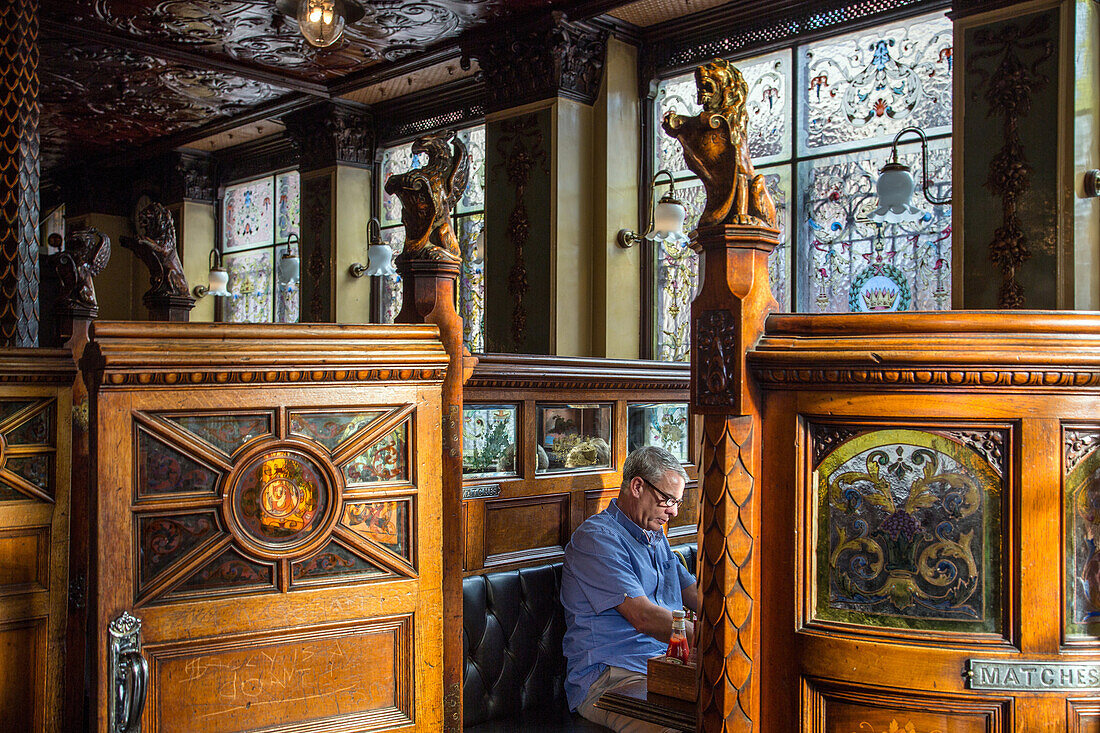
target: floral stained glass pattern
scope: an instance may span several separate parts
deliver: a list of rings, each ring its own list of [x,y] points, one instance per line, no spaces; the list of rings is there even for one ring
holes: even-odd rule
[[[225,256],[223,261],[229,275],[228,288],[233,295],[223,299],[225,321],[243,323],[258,323],[271,322],[273,313],[273,254],[271,249],[263,249]]]
[[[383,415],[383,410],[367,410],[355,412],[291,412],[289,417],[291,434],[301,435],[322,443],[330,452]]]
[[[292,563],[292,577],[294,581],[303,581],[326,578],[341,578],[351,575],[379,575],[386,574],[385,570],[365,559],[360,557],[339,543],[333,540],[320,552],[304,560]]]
[[[359,484],[408,480],[408,424],[406,423],[392,431],[371,445],[362,453],[354,458],[342,468],[347,484]]]
[[[236,591],[248,589],[265,589],[274,586],[274,568],[269,564],[261,564],[245,557],[231,546],[209,563],[197,571],[175,590],[165,597],[169,599],[181,596],[193,595],[199,592],[232,589]]]
[[[219,475],[177,450],[167,445],[142,430],[138,432],[138,468],[137,485],[139,496],[184,493],[213,493]]]
[[[644,446],[653,445],[661,447],[673,454],[683,463],[687,463],[689,459],[688,452],[688,408],[686,403],[657,403],[653,404],[632,404],[628,406],[628,452]]]
[[[854,144],[886,144],[904,127],[914,125],[933,135],[950,130],[952,109],[952,23],[944,16],[932,16],[878,27],[825,40],[802,47],[799,52],[800,76],[807,85],[798,137],[800,151],[823,152]]]
[[[229,456],[247,442],[259,436],[272,434],[272,415],[264,414],[229,415],[225,414],[162,416],[213,445]]]
[[[224,240],[223,252],[226,253],[258,246],[272,244],[275,224],[274,217],[275,209],[273,180],[269,177],[227,187],[224,194],[223,203],[224,218],[223,222]]]
[[[410,559],[409,546],[409,500],[396,500],[379,502],[349,503],[345,505],[341,523],[362,536],[379,543],[406,559]]]
[[[298,323],[300,318],[300,280],[293,281],[288,283],[282,282],[277,279],[276,286],[277,296],[275,300],[275,322],[280,323]],[[274,248],[274,263],[280,263],[284,254],[288,249],[288,245],[279,245]],[[296,246],[295,251],[301,252]]]
[[[472,128],[468,128],[457,133],[457,137],[465,144],[469,158],[469,181],[466,191],[457,204],[455,213],[459,215],[484,211],[485,204],[485,126],[479,126]]]
[[[381,169],[382,195],[382,215],[379,220],[383,228],[401,224],[401,213],[402,209],[400,200],[396,195],[385,192],[384,187],[392,175],[402,173],[419,168],[427,163],[427,157],[423,153],[414,155],[412,151],[412,142],[406,144],[385,149],[382,155]]]
[[[484,263],[481,240],[484,227],[484,213],[479,213],[458,218],[456,231],[462,253],[462,264],[460,272],[459,313],[463,320],[463,342],[471,352],[483,351],[484,296],[485,298]]]
[[[866,625],[921,629],[998,632],[1002,621],[1000,612],[1001,506],[1003,484],[998,467],[972,448],[940,434],[908,429],[882,429],[864,431],[832,448],[818,466],[817,618]],[[994,442],[1007,445],[1006,435],[998,433]]]
[[[394,275],[382,277],[382,290],[381,294],[383,323],[394,323],[401,307],[403,288],[400,276]],[[394,253],[394,263],[397,257],[403,250],[404,242],[404,231],[402,227],[383,229],[381,233],[383,241],[390,246]]]
[[[137,535],[139,539],[139,550],[138,565],[140,569],[140,585],[144,587],[160,573],[208,538],[220,532],[217,519],[213,512],[198,513],[167,516],[146,516],[138,519]]]
[[[1065,591],[1066,605],[1066,633],[1073,636],[1086,636],[1094,642],[1096,624],[1100,623],[1100,451],[1094,449],[1067,473],[1064,484],[1065,567],[1067,587]],[[1097,444],[1095,431],[1084,433]]]
[[[951,250],[951,206],[927,206],[923,199],[915,199],[917,205],[925,204],[926,216],[915,224],[875,224],[865,217],[878,201],[873,189],[885,151],[872,152],[823,158],[801,164],[801,175],[807,182],[802,210],[806,212],[802,234],[810,246],[804,262],[806,287],[800,295],[800,311],[811,312],[942,310],[951,308],[950,254]],[[930,191],[938,197],[948,193],[951,176],[950,140],[932,141],[929,151]],[[899,152],[899,160],[920,170],[919,149],[909,148]]]
[[[298,236],[300,223],[300,177],[297,170],[292,170],[275,176],[276,204],[276,241],[284,242],[293,234]]]

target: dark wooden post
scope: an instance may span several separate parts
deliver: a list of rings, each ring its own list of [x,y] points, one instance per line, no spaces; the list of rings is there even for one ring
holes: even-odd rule
[[[0,6],[0,114],[4,121],[0,127],[0,221],[0,343],[7,346],[32,347],[38,345],[39,310],[38,305],[39,152],[38,59],[38,0],[5,0]]]
[[[143,298],[143,302],[148,310],[150,320],[155,321],[182,322],[189,322],[190,312],[195,304],[195,299],[190,296],[168,295],[152,295],[148,293]]]
[[[758,485],[761,428],[758,398],[745,370],[745,353],[760,337],[767,314],[778,308],[770,289],[767,257],[778,243],[779,230],[753,225],[717,225],[698,229],[692,236],[692,246],[702,253],[703,286],[692,304],[691,398],[694,412],[704,415],[699,476],[702,502],[699,529],[699,582],[702,604],[697,640],[699,665],[698,730],[708,733],[747,733],[760,727],[759,652],[759,516]]]
[[[441,341],[450,358],[442,390],[443,431],[442,436],[442,531],[443,553],[442,572],[443,598],[443,698],[445,731],[461,731],[463,725],[462,696],[463,655],[462,648],[462,590],[463,564],[462,518],[462,392],[468,369],[472,370],[475,360],[465,356],[462,321],[454,306],[461,263],[441,260],[420,260],[402,261],[399,257],[398,270],[403,282],[402,307],[395,319],[397,323],[430,323],[439,326]]]

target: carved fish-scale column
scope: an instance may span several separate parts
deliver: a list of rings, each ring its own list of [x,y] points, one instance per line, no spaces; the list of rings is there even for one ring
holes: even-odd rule
[[[3,345],[31,347],[38,345],[38,271],[39,179],[38,34],[38,0],[7,0],[0,4],[0,341]]]
[[[750,225],[722,225],[701,228],[692,235],[692,246],[702,251],[703,286],[692,305],[692,367],[691,388],[693,412],[703,414],[703,434],[700,463],[701,505],[699,532],[699,584],[703,598],[697,639],[699,666],[698,730],[708,733],[745,733],[759,728],[759,611],[755,601],[760,598],[757,551],[759,532],[760,415],[755,388],[748,380],[744,361],[745,351],[759,339],[767,315],[778,307],[770,291],[767,258],[778,242],[778,230]]]

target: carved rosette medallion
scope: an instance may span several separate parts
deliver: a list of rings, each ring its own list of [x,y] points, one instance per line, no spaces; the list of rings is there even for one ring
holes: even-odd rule
[[[502,110],[557,96],[573,99],[590,105],[594,103],[600,86],[606,53],[607,33],[579,23],[569,21],[555,11],[535,25],[515,30],[484,44],[464,49],[464,56],[476,58],[485,77],[489,95],[488,111]]]
[[[739,325],[730,312],[723,309],[703,312],[696,321],[694,339],[697,346],[697,360],[693,365],[696,371],[695,377],[696,401],[702,405],[734,405],[740,380],[739,367],[741,355],[738,349]]]
[[[1022,308],[1025,303],[1024,287],[1016,278],[1016,270],[1033,255],[1018,214],[1021,201],[1031,188],[1032,166],[1028,163],[1019,134],[1019,121],[1030,113],[1032,95],[1047,85],[1049,78],[1038,71],[1039,66],[1054,54],[1054,44],[1048,35],[1050,15],[1043,14],[1036,17],[1025,26],[1009,23],[997,29],[980,29],[974,35],[974,48],[967,62],[967,70],[979,78],[978,88],[989,105],[989,114],[1003,118],[1003,145],[990,161],[986,186],[1002,200],[1002,222],[988,246],[990,259],[1001,272],[1003,280],[998,296],[1000,308]],[[996,65],[991,74],[979,64],[989,58],[996,59]]]
[[[339,518],[343,485],[339,473],[332,469],[330,462],[303,443],[276,442],[261,446],[240,462],[226,483],[222,509],[225,521],[239,541],[255,555],[266,558],[303,557],[325,543]]]

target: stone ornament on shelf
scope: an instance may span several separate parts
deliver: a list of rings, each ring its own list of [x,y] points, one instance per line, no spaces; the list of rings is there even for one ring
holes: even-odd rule
[[[188,285],[178,253],[175,225],[171,212],[162,204],[153,202],[139,212],[138,223],[142,235],[137,238],[123,237],[119,239],[123,247],[131,250],[150,270],[150,290],[145,294],[145,298],[166,296],[191,299]]]
[[[50,262],[57,272],[60,283],[60,293],[58,301],[65,308],[98,311],[98,307],[93,278],[104,270],[110,259],[111,249],[111,239],[95,228],[74,230],[67,235],[65,249],[58,253],[50,256]]]
[[[469,160],[465,145],[449,130],[420,137],[414,142],[412,148],[413,155],[425,153],[428,159],[425,166],[390,176],[385,185],[386,193],[398,196],[402,205],[402,222],[405,228],[405,246],[397,262],[427,260],[461,262],[461,250],[451,225],[451,212],[465,191],[469,177]]]
[[[739,70],[724,60],[717,59],[696,69],[697,100],[703,110],[695,117],[685,117],[669,111],[661,122],[665,132],[680,142],[687,167],[702,180],[706,194],[706,203],[697,227],[731,224],[763,226],[773,229],[777,228],[776,208],[766,188],[764,176],[756,173],[749,155],[746,102],[748,91],[747,84]]]

